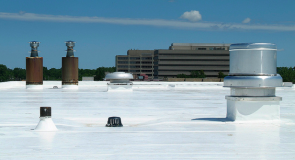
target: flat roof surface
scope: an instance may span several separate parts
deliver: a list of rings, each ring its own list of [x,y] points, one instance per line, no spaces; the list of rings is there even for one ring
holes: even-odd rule
[[[25,89],[25,82],[7,82],[0,85],[0,159],[79,159],[295,159],[295,88],[277,88],[277,96],[283,97],[281,104],[281,120],[265,122],[225,122],[226,110],[226,103],[225,96],[230,94],[229,88],[222,88],[222,83],[206,82],[134,82],[134,92],[106,92],[106,82],[80,82],[79,90],[61,89],[60,82],[44,82],[44,90]],[[39,110],[41,106],[52,106],[52,119],[59,130],[55,132],[37,132],[33,130],[39,122]],[[105,127],[107,119],[112,116],[120,116],[124,127],[114,128]],[[57,85],[59,89],[51,89]]]

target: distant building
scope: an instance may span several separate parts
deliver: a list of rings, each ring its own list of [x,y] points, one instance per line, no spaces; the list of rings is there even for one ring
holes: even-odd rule
[[[127,55],[117,55],[116,58],[116,71],[119,72],[127,72],[140,76],[140,74],[145,74],[149,76],[149,78],[154,78],[154,70],[153,66],[154,56],[154,50],[128,50],[127,53]]]
[[[175,77],[179,74],[183,74],[190,75],[190,71],[198,71],[203,70],[207,77],[217,77],[219,72],[223,72],[226,76],[229,72],[229,48],[230,44],[202,43],[172,43],[168,50],[155,50],[154,73],[154,77],[157,78],[171,77]]]
[[[94,81],[94,77],[82,77],[82,81]]]
[[[178,74],[183,74],[190,75],[190,71],[198,71],[203,70],[207,77],[217,77],[219,72],[223,72],[226,76],[229,72],[229,48],[230,44],[204,43],[172,43],[169,49],[149,50],[128,50],[126,55],[116,55],[116,68],[118,72],[127,72],[132,73],[138,76],[141,74],[146,74],[149,78],[154,79],[158,79],[173,77],[177,77]]]

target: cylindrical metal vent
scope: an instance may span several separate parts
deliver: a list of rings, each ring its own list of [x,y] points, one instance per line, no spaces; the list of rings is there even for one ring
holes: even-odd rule
[[[230,47],[230,71],[229,75],[236,76],[240,75],[251,76],[259,76],[263,75],[269,76],[276,75],[277,59],[277,49],[275,44],[267,43],[243,43],[239,44],[232,44]]]
[[[43,57],[26,57],[26,85],[42,85],[43,83]]]
[[[38,57],[38,52],[37,48],[38,48],[40,42],[35,41],[31,41],[33,42],[30,42],[31,50],[31,55],[30,57],[26,57],[26,85],[43,85],[43,57]]]
[[[231,96],[226,96],[227,102],[227,118],[230,120],[264,120],[279,119],[279,102],[281,97],[275,97],[275,87],[282,86],[282,77],[276,73],[277,61],[277,50],[275,44],[267,43],[244,43],[240,44],[232,44],[230,47],[230,75],[224,78],[224,87],[231,87]]]
[[[66,57],[62,57],[62,85],[78,85],[78,57],[74,57],[74,52],[73,47],[75,46],[75,42],[73,41],[67,41],[66,43],[65,41],[67,48],[67,53]]]
[[[40,117],[51,117],[51,107],[40,107]]]
[[[62,85],[78,85],[78,57],[62,57]]]

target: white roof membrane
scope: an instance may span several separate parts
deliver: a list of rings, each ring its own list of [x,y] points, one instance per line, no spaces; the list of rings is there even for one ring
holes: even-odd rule
[[[45,82],[42,90],[26,89],[25,82],[10,82],[0,83],[0,159],[123,159],[295,159],[295,89],[290,87],[278,88],[276,95],[284,98],[281,102],[281,120],[277,121],[237,122],[224,121],[226,116],[226,104],[225,95],[229,95],[229,88],[222,88],[222,83],[207,82],[133,82],[133,92],[106,92],[108,82],[79,82],[79,89],[75,90],[69,89],[61,89],[61,82]],[[58,130],[54,132],[37,132],[33,130],[39,123],[40,106],[50,106],[52,111],[52,119]],[[123,127],[105,127],[107,121],[110,116],[121,116]],[[60,89],[52,89],[56,85]]]

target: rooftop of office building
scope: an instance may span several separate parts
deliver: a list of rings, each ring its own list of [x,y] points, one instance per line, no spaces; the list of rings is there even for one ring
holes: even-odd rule
[[[230,44],[220,43],[172,43],[171,46],[230,46]]]
[[[276,95],[284,98],[280,103],[281,109],[280,120],[276,121],[233,122],[224,120],[226,113],[226,103],[225,96],[230,94],[229,88],[222,87],[223,82],[133,82],[133,92],[106,92],[108,81],[79,82],[79,89],[61,89],[61,81],[44,81],[43,90],[26,89],[25,82],[6,82],[0,83],[0,149],[0,157],[4,159],[127,159],[295,159],[295,87],[278,87]],[[52,118],[59,131],[53,132],[37,132],[33,130],[39,122],[39,110],[41,106],[52,106]],[[107,121],[110,116],[120,116],[124,127],[105,127]]]

